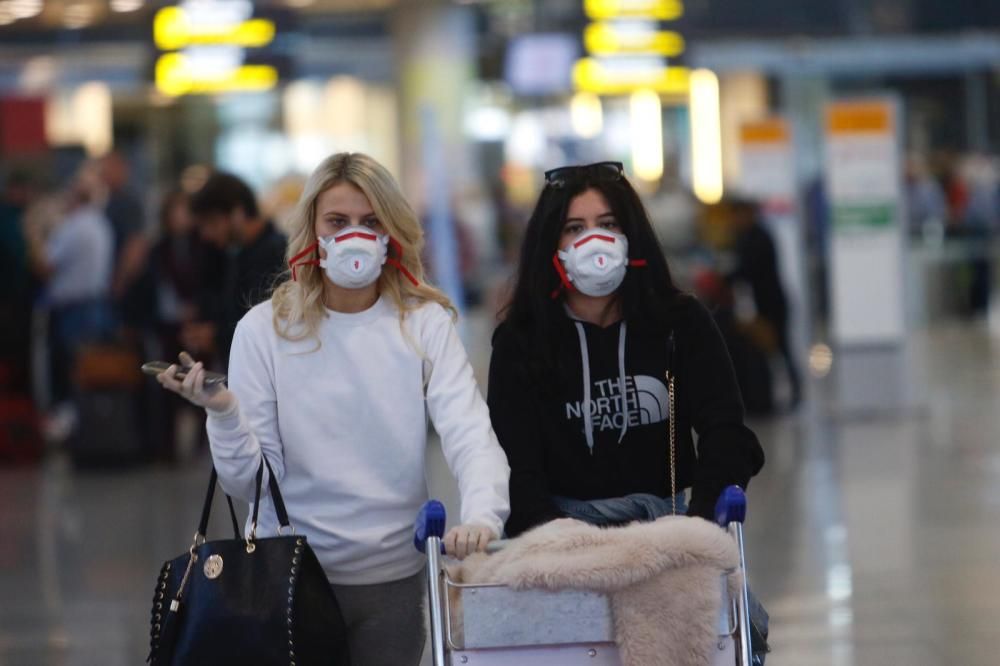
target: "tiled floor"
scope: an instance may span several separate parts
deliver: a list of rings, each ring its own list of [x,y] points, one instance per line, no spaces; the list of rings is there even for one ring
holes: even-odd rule
[[[820,397],[801,414],[754,425],[768,452],[768,465],[751,487],[748,550],[753,586],[771,614],[773,652],[769,666],[994,665],[1000,663],[1000,568],[1000,428],[997,424],[1000,342],[979,327],[948,325],[914,336],[907,353],[907,384],[916,400],[904,409],[852,417]],[[0,470],[0,666],[118,666],[142,664],[146,654],[152,584],[161,562],[183,551],[194,530],[205,477],[204,465],[125,472],[77,472],[57,458],[40,469]],[[430,480],[439,495],[454,500],[437,452]],[[486,364],[483,342],[472,346],[478,371]],[[890,379],[874,375],[861,380],[877,385]],[[488,340],[474,324],[469,332],[476,340]],[[827,396],[829,387],[818,384],[816,395]]]

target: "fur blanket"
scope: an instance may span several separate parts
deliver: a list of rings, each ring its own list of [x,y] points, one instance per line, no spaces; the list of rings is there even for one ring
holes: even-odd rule
[[[473,554],[449,573],[463,583],[501,583],[516,589],[589,590],[610,596],[616,638],[624,666],[707,666],[713,662],[720,606],[720,575],[739,566],[736,545],[726,532],[700,518],[669,516],[650,523],[636,523],[620,528],[600,528],[570,519],[557,520],[525,533],[495,555]]]

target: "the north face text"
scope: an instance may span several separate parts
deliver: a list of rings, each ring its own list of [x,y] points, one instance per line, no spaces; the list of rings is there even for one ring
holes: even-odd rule
[[[591,392],[590,411],[595,431],[621,430],[627,417],[629,427],[659,423],[667,420],[669,412],[669,393],[664,383],[653,377],[641,375],[625,377],[625,391],[621,390],[621,381],[617,378],[594,381]],[[565,403],[566,420],[583,419],[583,400]]]

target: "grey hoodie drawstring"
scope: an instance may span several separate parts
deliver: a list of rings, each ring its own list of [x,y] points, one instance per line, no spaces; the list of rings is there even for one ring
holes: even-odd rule
[[[591,381],[588,344],[585,329],[581,322],[577,320],[575,324],[579,338],[583,371],[583,399],[582,410],[584,414],[584,425],[586,441],[592,455],[594,446],[593,421],[591,411]],[[625,356],[627,329],[626,322],[622,321],[620,325],[618,350],[620,405],[623,423],[618,442],[620,444],[628,430],[629,414],[627,400],[625,362]]]
[[[591,412],[591,384],[590,375],[589,354],[585,330],[582,324],[576,320],[575,325],[577,330],[580,343],[583,371],[583,383],[584,395],[582,407],[584,415],[585,435],[588,447],[591,454],[593,454],[594,442],[592,417]]]
[[[627,328],[626,323],[623,319],[620,325],[618,354],[621,408],[621,412],[623,417],[623,423],[618,442],[620,445],[628,429],[629,417],[629,412],[627,402],[625,362],[625,349]]]

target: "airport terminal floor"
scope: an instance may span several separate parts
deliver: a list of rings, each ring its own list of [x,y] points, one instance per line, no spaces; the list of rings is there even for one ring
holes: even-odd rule
[[[771,614],[771,666],[996,665],[996,646],[1000,638],[1000,572],[996,565],[1000,543],[1000,440],[995,412],[1000,381],[1000,338],[983,324],[948,323],[911,334],[905,357],[918,400],[902,409],[856,415],[838,412],[825,399],[824,381],[814,380],[811,402],[799,413],[753,424],[768,454],[768,465],[750,486],[747,534],[751,585]],[[163,561],[184,551],[194,531],[207,473],[204,457],[177,468],[146,468],[128,471],[77,472],[56,455],[39,468],[0,470],[0,666],[132,666],[143,663],[148,648],[149,610],[153,581]],[[487,323],[471,319],[466,332],[478,374],[488,363]],[[437,449],[430,485],[453,507],[455,495]],[[862,380],[876,385],[885,379],[875,374]]]

